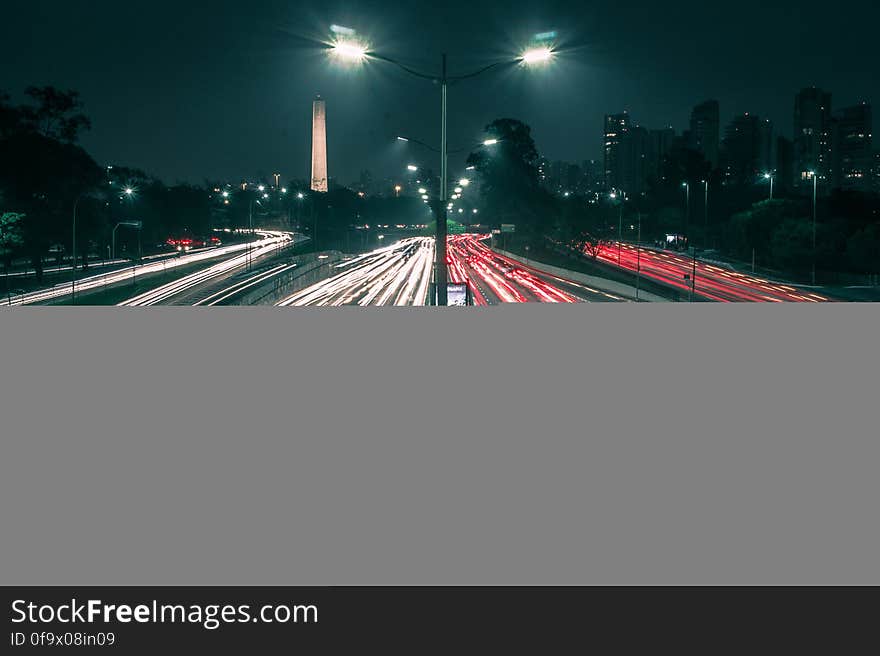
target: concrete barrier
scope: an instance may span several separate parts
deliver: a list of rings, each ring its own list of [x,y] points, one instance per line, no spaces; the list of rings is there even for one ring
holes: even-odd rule
[[[333,266],[343,260],[344,256],[341,252],[320,253],[326,259],[319,259],[317,254],[312,253],[291,258],[291,262],[298,265],[297,267],[271,279],[238,299],[234,304],[239,306],[250,305],[272,305],[297,292],[335,274]]]

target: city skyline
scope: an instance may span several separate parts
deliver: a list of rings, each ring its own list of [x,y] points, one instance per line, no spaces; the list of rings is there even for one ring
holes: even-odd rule
[[[380,26],[370,19],[381,3],[366,3],[358,12],[332,2],[320,13],[268,0],[247,9],[221,0],[193,21],[182,16],[174,28],[153,29],[164,4],[133,2],[130,10],[141,18],[137,25],[111,26],[116,20],[107,2],[96,2],[69,15],[70,8],[45,0],[22,10],[5,22],[3,48],[18,65],[5,76],[4,87],[17,100],[28,83],[79,89],[94,126],[81,141],[101,161],[137,166],[168,180],[227,179],[282,170],[307,180],[311,132],[301,127],[317,92],[334,105],[339,138],[328,145],[330,160],[338,163],[336,179],[349,183],[365,168],[385,176],[399,163],[399,155],[388,143],[388,136],[401,132],[436,141],[436,104],[431,86],[412,81],[402,84],[394,72],[372,68],[359,76],[345,70],[327,70],[323,53],[302,45],[302,36],[322,40],[333,21],[353,25],[384,50],[429,70],[436,67],[435,55],[448,50],[452,69],[464,69],[503,53],[523,35],[511,33],[511,22],[533,32],[559,29],[562,51],[551,74],[538,79],[497,76],[453,89],[449,139],[465,144],[514,103],[517,117],[530,125],[544,156],[551,160],[572,161],[599,158],[602,145],[597,126],[604,115],[625,110],[652,128],[671,125],[679,132],[689,127],[692,107],[706,98],[720,101],[722,126],[746,111],[771,119],[779,135],[790,137],[791,94],[811,85],[831,91],[839,108],[878,100],[878,84],[869,50],[870,18],[878,9],[864,2],[863,21],[838,25],[845,17],[820,15],[796,4],[803,21],[795,30],[785,19],[787,2],[771,8],[747,1],[734,13],[688,1],[661,8],[635,1],[625,20],[604,22],[605,3],[575,9],[547,2],[541,8],[514,3],[509,10],[521,15],[508,23],[488,2],[440,8],[418,3],[398,10],[393,20]],[[731,61],[724,50],[737,42],[748,24],[752,42],[762,46]],[[75,26],[77,48],[58,61],[52,43],[72,43],[71,24]],[[38,10],[44,29],[35,37],[15,26],[29,22]],[[469,18],[462,25],[436,20],[441,29],[427,31],[428,21],[457,13]],[[167,157],[177,144],[184,144],[181,157]],[[687,44],[673,37],[687,32]],[[357,155],[367,162],[350,162]]]

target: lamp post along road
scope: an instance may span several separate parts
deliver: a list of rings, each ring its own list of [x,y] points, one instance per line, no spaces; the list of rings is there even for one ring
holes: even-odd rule
[[[533,65],[548,61],[553,57],[553,49],[546,45],[530,49],[518,57],[507,60],[497,61],[469,74],[449,77],[447,70],[447,54],[442,54],[440,76],[427,74],[417,71],[394,59],[371,51],[367,45],[352,38],[354,30],[334,26],[333,31],[346,37],[333,43],[330,47],[335,54],[350,61],[361,62],[368,59],[378,60],[393,64],[408,74],[440,84],[441,90],[441,186],[440,200],[436,214],[436,253],[434,273],[437,305],[446,307],[448,299],[447,291],[448,275],[446,258],[447,252],[447,222],[449,197],[448,180],[448,148],[447,107],[449,84],[475,77],[490,70],[519,63]]]
[[[638,226],[637,249],[636,285],[636,302],[639,302],[640,290],[640,259],[641,237],[641,213],[639,210],[638,217]]]
[[[618,267],[622,266],[621,265],[621,253],[623,233],[622,230],[623,204],[623,198],[621,198],[619,205],[619,228],[617,237],[618,245]]]
[[[77,273],[76,266],[76,222],[78,205],[84,194],[80,193],[75,200],[73,208],[72,233],[72,269],[71,292],[71,304],[76,305],[75,294],[75,289]]]
[[[818,177],[816,172],[812,172],[813,182],[812,216],[812,272],[811,277],[812,285],[816,286],[816,238],[817,198],[817,181]]]
[[[442,54],[441,91],[441,114],[442,118],[441,137],[441,196],[436,229],[436,249],[435,278],[437,294],[437,306],[446,306],[448,302],[448,275],[446,258],[447,254],[448,178],[447,110],[448,94],[447,65],[447,54]]]

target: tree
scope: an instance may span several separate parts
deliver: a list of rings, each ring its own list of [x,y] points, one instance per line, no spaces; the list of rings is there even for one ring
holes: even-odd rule
[[[494,121],[486,127],[486,135],[498,141],[495,145],[482,148],[470,154],[466,164],[474,167],[480,183],[480,194],[483,214],[494,218],[495,223],[516,223],[520,232],[535,235],[548,225],[540,225],[555,214],[554,197],[539,185],[538,164],[539,157],[529,126],[516,119],[505,118]]]
[[[83,105],[78,92],[70,90],[66,91],[61,91],[52,86],[40,87],[32,87],[25,89],[25,94],[37,103],[37,107],[26,107],[22,110],[26,121],[40,134],[46,137],[70,143],[77,141],[80,131],[91,129],[91,121],[86,115],[78,111]]]
[[[753,250],[768,255],[768,251],[775,253],[771,243],[775,237],[781,240],[776,246],[790,255],[791,247],[782,244],[785,240],[783,233],[775,234],[782,224],[787,223],[787,230],[796,223],[804,223],[808,213],[802,202],[784,200],[757,202],[748,210],[735,214],[726,225],[724,234],[727,252],[744,259],[751,259]],[[784,259],[792,259],[787,255]]]
[[[875,222],[852,235],[847,242],[847,256],[849,264],[854,270],[870,274],[880,274],[880,223]]]
[[[22,129],[23,125],[24,116],[21,108],[15,107],[10,104],[10,96],[4,92],[0,92],[0,139],[7,138],[18,132]]]
[[[23,244],[23,240],[20,223],[25,215],[13,212],[5,212],[0,215],[0,253],[13,249]]]
[[[609,223],[603,207],[595,204],[584,204],[582,197],[565,199],[559,202],[554,235],[557,241],[594,259],[613,241],[614,236],[612,227]]]
[[[81,147],[32,132],[24,132],[0,141],[0,187],[4,191],[9,208],[26,215],[21,223],[24,240],[24,251],[28,253],[37,272],[38,281],[42,279],[42,258],[52,244],[70,244],[72,211],[76,197],[90,190],[100,188],[103,180],[103,171]],[[83,230],[82,237],[85,244],[91,213],[98,211],[95,203],[82,202],[78,222]]]
[[[771,254],[774,265],[788,270],[803,273],[810,269],[813,257],[812,238],[812,227],[809,220],[788,218],[779,224],[773,232],[770,241]]]

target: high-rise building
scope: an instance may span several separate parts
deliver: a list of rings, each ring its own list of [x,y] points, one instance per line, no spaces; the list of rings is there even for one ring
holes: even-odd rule
[[[644,192],[649,148],[649,133],[645,128],[632,124],[627,111],[620,114],[606,115],[605,119],[604,142],[605,190],[618,189],[631,196]]]
[[[538,162],[538,167],[537,165],[539,182],[542,185],[549,186],[550,163],[548,159],[544,157],[541,157]]]
[[[630,119],[627,111],[619,114],[606,115],[604,127],[604,174],[606,190],[615,189],[623,189],[631,184],[631,166],[628,152],[629,144]]]
[[[719,166],[720,113],[720,106],[717,100],[708,100],[696,106],[691,113],[689,136],[689,147],[701,153],[711,165],[713,169]]]
[[[329,191],[327,155],[326,108],[325,101],[318,95],[313,104],[312,149],[312,161],[311,190],[316,192],[325,193]]]
[[[646,179],[648,183],[654,183],[662,180],[665,159],[672,149],[676,139],[676,133],[672,127],[668,127],[662,129],[649,131],[645,171]]]
[[[795,98],[793,142],[794,150],[794,175],[793,182],[796,187],[812,186],[810,172],[814,170],[821,180],[830,178],[831,168],[831,108],[832,94],[811,86],[800,91]],[[827,190],[828,185],[820,185]]]
[[[602,162],[595,160],[584,160],[581,165],[581,180],[578,187],[579,193],[586,194],[591,194],[600,192],[604,187],[604,179]]]
[[[832,123],[832,182],[834,187],[849,190],[870,191],[872,184],[873,155],[872,142],[872,113],[870,104],[863,102],[858,105],[836,111]]]
[[[793,142],[789,139],[780,136],[777,140],[776,145],[776,166],[774,183],[779,191],[790,191],[794,175],[793,148]]]
[[[725,130],[725,135],[721,148],[721,167],[726,179],[730,182],[746,185],[751,184],[770,169],[772,150],[772,123],[753,114],[747,113],[735,117]]]
[[[873,155],[873,184],[872,191],[875,193],[880,194],[880,151],[876,151]]]

